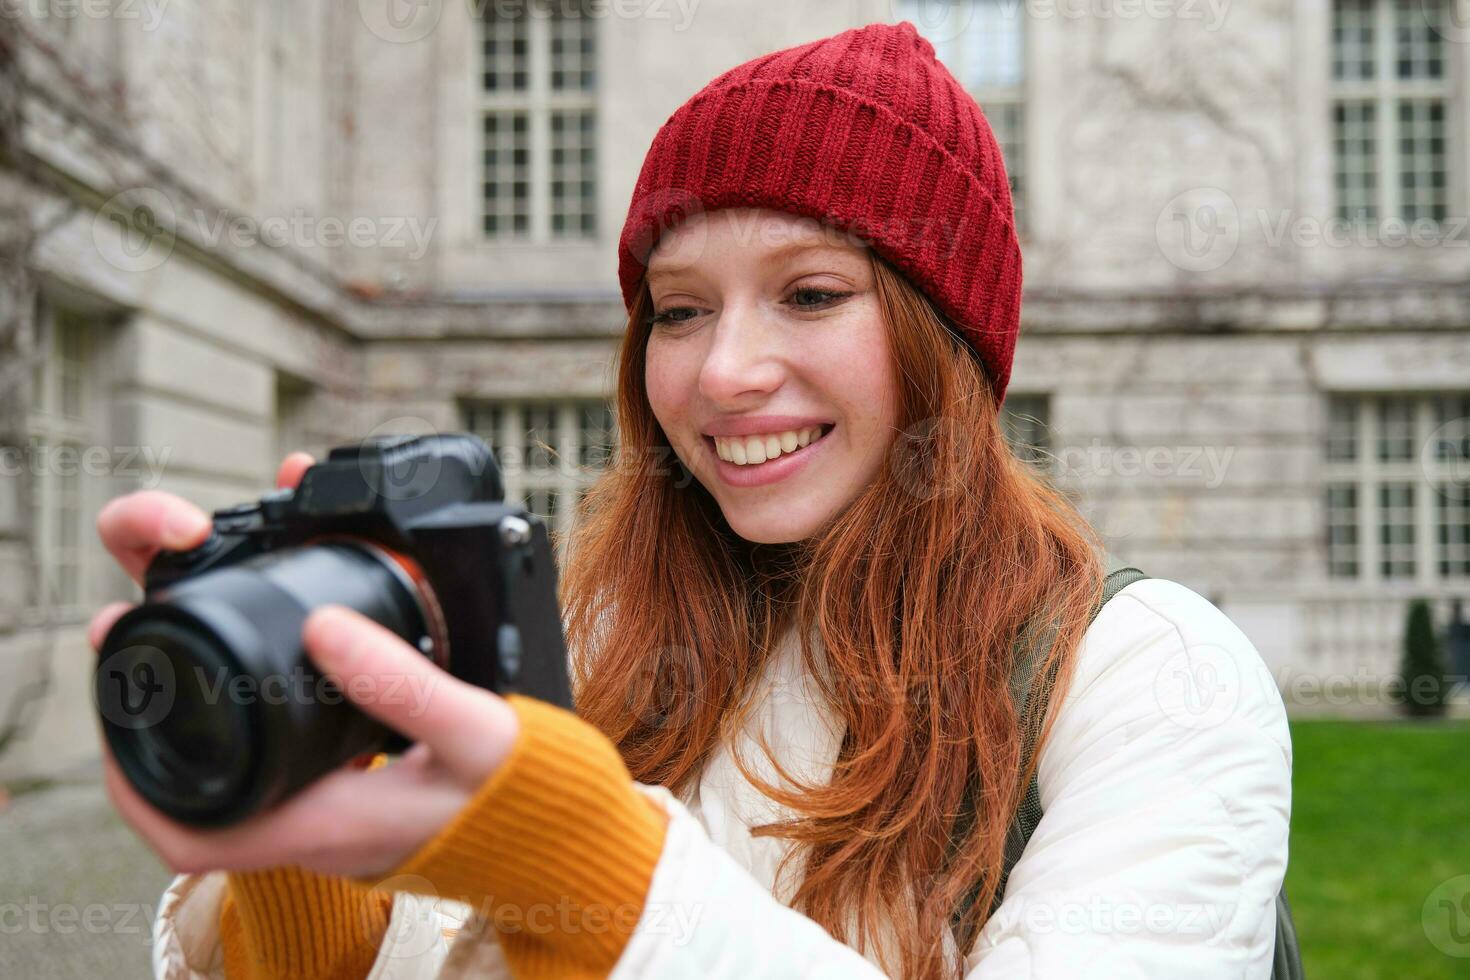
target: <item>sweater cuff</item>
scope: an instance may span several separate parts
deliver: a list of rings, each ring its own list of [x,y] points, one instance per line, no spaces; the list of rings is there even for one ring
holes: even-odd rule
[[[506,697],[520,721],[519,734],[507,758],[451,822],[392,874],[407,889],[421,879],[426,893],[467,903],[495,924],[516,976],[606,976],[615,965],[640,918],[653,873],[663,847],[668,818],[660,806],[638,793],[616,747],[596,728],[566,710],[527,696],[512,694]]]
[[[221,912],[220,926],[227,978],[257,980],[359,980],[368,974],[376,959],[391,914],[392,894],[371,890],[351,879],[317,874],[298,867],[281,867],[258,871],[228,873],[229,888]]]

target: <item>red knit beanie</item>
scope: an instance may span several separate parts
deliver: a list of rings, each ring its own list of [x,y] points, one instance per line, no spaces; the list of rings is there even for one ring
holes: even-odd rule
[[[952,320],[981,359],[1000,402],[1007,387],[1019,323],[1023,272],[1011,197],[999,146],[978,104],[935,57],[933,46],[909,23],[871,25],[760,57],[721,74],[679,108],[656,134],[638,178],[619,245],[619,278],[626,305],[632,309],[649,254],[663,232],[697,213],[731,207],[769,208],[821,221],[856,235],[896,267]]]

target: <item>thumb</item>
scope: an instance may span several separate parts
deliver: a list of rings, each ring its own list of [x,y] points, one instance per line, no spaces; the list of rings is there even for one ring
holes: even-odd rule
[[[276,477],[276,487],[281,488],[295,488],[299,483],[306,470],[315,464],[315,459],[309,454],[302,451],[293,451],[284,458],[278,469]]]
[[[389,629],[361,614],[344,606],[325,606],[310,613],[303,627],[303,641],[310,658],[358,708],[409,738],[426,744],[438,759],[465,780],[477,785],[500,766],[513,744],[520,724],[514,711],[503,698],[451,676]]]

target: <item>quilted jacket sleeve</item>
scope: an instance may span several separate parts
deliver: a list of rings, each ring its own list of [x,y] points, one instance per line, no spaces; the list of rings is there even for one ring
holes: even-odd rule
[[[1076,977],[1268,978],[1274,931],[1274,897],[1285,871],[1290,792],[1290,745],[1284,710],[1272,679],[1249,640],[1211,603],[1177,583],[1149,579],[1128,587],[1105,608],[1086,635],[1074,680],[1040,763],[1039,782],[1046,814],[1010,879],[1004,902],[964,961],[970,980],[1071,980]],[[775,899],[704,835],[697,822],[670,800],[671,822],[664,852],[654,872],[644,914],[613,975],[619,978],[878,978],[882,974],[869,962]]]

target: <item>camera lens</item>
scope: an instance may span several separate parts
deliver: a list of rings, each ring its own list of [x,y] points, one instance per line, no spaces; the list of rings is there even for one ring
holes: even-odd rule
[[[270,551],[235,565],[184,579],[122,616],[104,641],[94,682],[104,733],[123,773],[146,800],[175,819],[198,825],[226,825],[273,804],[362,752],[380,750],[392,732],[354,707],[316,671],[301,644],[301,626],[312,608],[336,603],[358,610],[423,649],[433,600],[374,545],[338,541]]]
[[[220,793],[229,774],[248,771],[250,760],[250,711],[222,709],[219,703],[223,690],[218,683],[229,675],[228,658],[208,634],[185,623],[160,622],[138,640],[157,649],[169,664],[175,687],[172,709],[162,715],[157,724],[138,729],[136,745],[142,761],[161,783],[167,783],[175,795],[185,796],[201,785],[211,796]]]

